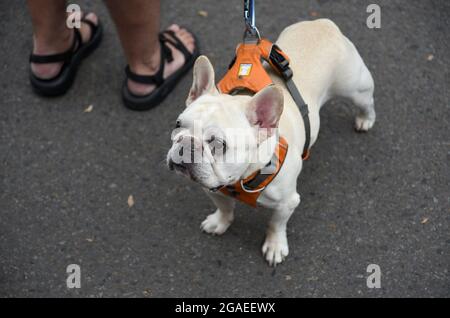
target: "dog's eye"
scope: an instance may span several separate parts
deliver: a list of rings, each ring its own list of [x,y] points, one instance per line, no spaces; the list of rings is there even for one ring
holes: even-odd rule
[[[180,128],[181,126],[181,122],[182,121],[178,120],[177,119],[175,128]]]
[[[223,155],[226,151],[227,146],[226,141],[222,139],[215,136],[211,136],[209,140],[207,142],[209,145],[210,146],[212,155],[214,156],[217,154],[221,154]]]

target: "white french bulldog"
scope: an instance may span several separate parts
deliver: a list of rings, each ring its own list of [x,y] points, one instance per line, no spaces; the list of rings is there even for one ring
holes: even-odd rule
[[[173,145],[168,153],[167,160],[169,167],[187,176],[201,185],[217,206],[217,210],[206,218],[201,225],[202,230],[208,233],[219,235],[224,233],[233,222],[235,202],[233,198],[224,195],[216,190],[246,178],[265,166],[269,162],[278,140],[278,136],[283,136],[290,146],[284,164],[275,178],[262,192],[257,201],[259,205],[273,210],[262,249],[263,255],[272,267],[281,263],[289,253],[286,231],[287,222],[300,202],[300,196],[297,192],[297,178],[302,168],[303,162],[301,158],[305,141],[305,133],[303,119],[283,80],[267,66],[267,70],[275,85],[269,86],[253,96],[245,95],[227,95],[219,93],[215,85],[215,75],[212,65],[205,56],[200,56],[196,62],[194,68],[194,81],[186,103],[187,107],[177,120],[177,128],[172,137]],[[374,84],[371,74],[354,46],[331,20],[324,19],[314,21],[302,22],[287,27],[281,34],[276,43],[291,59],[290,65],[294,73],[293,79],[308,106],[311,126],[311,146],[315,143],[318,136],[320,123],[319,110],[327,101],[336,96],[348,98],[358,107],[359,111],[355,119],[355,128],[359,131],[368,131],[374,124],[376,117],[373,98]],[[191,142],[191,151],[199,150],[203,159],[201,163],[177,162],[173,159],[183,152],[181,144],[187,140]],[[247,158],[259,158],[248,162],[225,163],[218,159],[210,144],[216,147],[218,142],[225,152]],[[221,133],[221,137],[196,132],[209,129]],[[261,127],[270,128],[261,140],[258,131]],[[267,154],[262,156],[259,150],[263,146],[272,150]],[[232,133],[233,129],[239,131],[240,138],[233,138]],[[245,139],[246,146],[242,147]]]

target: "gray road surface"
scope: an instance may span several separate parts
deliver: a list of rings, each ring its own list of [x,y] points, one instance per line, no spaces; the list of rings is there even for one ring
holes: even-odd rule
[[[191,79],[189,74],[160,108],[144,113],[130,112],[122,106],[119,93],[123,78],[124,58],[112,23],[101,1],[80,1],[84,10],[95,9],[106,25],[105,40],[101,47],[81,68],[74,87],[65,97],[48,100],[33,95],[27,81],[27,60],[31,45],[31,28],[24,1],[0,1],[0,238],[0,296],[75,297],[160,297],[164,296],[221,297],[258,296],[279,297],[409,297],[450,296],[449,263],[450,164],[449,23],[450,5],[448,1],[378,1],[382,8],[382,29],[372,31],[366,27],[366,6],[373,1],[341,0],[298,0],[274,1],[262,0],[258,2],[258,23],[263,34],[273,40],[285,26],[297,21],[325,17],[333,19],[358,48],[375,78],[378,121],[369,134],[355,134],[352,127],[355,110],[347,101],[333,101],[323,109],[321,134],[300,178],[299,188],[303,201],[289,223],[290,255],[285,263],[275,269],[269,268],[262,259],[260,250],[269,213],[239,206],[235,223],[223,237],[211,237],[199,232],[200,222],[214,209],[201,189],[167,170],[164,161],[176,117],[182,110]],[[242,1],[163,0],[163,26],[178,22],[192,29],[200,39],[203,52],[214,62],[219,77],[223,73],[242,34]],[[66,265],[80,264],[82,272],[82,289],[66,289]],[[382,272],[382,289],[366,288],[366,266],[378,263]],[[132,194],[136,204],[130,209],[126,201]],[[93,111],[85,114],[84,109],[92,104]],[[207,18],[197,14],[205,9]]]

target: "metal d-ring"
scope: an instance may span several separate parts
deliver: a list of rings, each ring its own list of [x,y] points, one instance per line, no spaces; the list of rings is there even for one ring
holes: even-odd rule
[[[254,190],[250,190],[246,189],[244,185],[243,180],[240,180],[240,183],[241,187],[245,192],[250,193],[257,193],[263,191],[265,188],[265,186],[259,189]]]

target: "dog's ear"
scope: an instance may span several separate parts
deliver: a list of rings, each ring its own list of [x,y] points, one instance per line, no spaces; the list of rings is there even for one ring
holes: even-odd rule
[[[215,75],[213,67],[210,61],[206,56],[202,55],[203,56],[198,57],[195,63],[193,73],[193,83],[186,101],[186,106],[188,106],[197,99],[201,96],[205,94],[209,94],[214,95],[219,94],[217,89],[215,85]]]
[[[250,124],[259,128],[265,129],[267,133],[267,137],[271,136],[275,131],[278,125],[281,115],[283,111],[284,99],[283,93],[280,88],[274,85],[270,85],[256,94],[250,101],[249,105],[247,108],[246,114]]]

